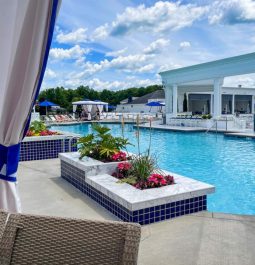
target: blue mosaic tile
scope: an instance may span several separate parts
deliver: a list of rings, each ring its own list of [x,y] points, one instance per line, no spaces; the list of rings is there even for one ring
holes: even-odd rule
[[[61,160],[61,176],[70,183],[85,194],[94,200],[103,207],[105,208],[120,219],[126,222],[136,222],[145,225],[174,218],[180,216],[187,214],[193,213],[207,209],[207,196],[201,196],[189,199],[174,202],[147,208],[134,211],[130,211],[102,193],[86,183],[85,180],[85,175],[83,171]]]
[[[22,142],[21,144],[20,157],[20,161],[26,161],[39,160],[57,158],[59,153],[74,151],[77,151],[77,147],[73,145],[78,141],[76,139],[72,139],[72,140],[69,147],[69,139],[57,139],[55,140],[46,140],[40,141]]]

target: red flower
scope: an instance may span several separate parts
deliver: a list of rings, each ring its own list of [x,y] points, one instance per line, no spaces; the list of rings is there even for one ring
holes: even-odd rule
[[[34,133],[32,131],[28,130],[26,134],[27,137],[30,137],[34,135]]]
[[[155,173],[156,174],[152,174],[147,180],[148,181],[143,181],[137,182],[134,186],[139,189],[144,189],[160,187],[168,185],[174,184],[174,177],[169,175],[165,176]]]
[[[119,163],[117,167],[120,171],[125,170],[123,171],[128,171],[132,166],[130,163],[126,162],[121,162],[123,163]]]
[[[112,155],[112,160],[115,161],[126,161],[127,160],[126,153],[121,151]]]

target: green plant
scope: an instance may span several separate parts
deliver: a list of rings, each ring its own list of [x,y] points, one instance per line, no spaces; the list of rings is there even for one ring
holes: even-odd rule
[[[158,168],[157,164],[157,160],[155,156],[152,157],[150,154],[151,144],[152,139],[151,135],[152,131],[152,122],[150,119],[149,126],[150,131],[149,134],[149,146],[146,152],[142,154],[140,151],[140,125],[139,114],[136,121],[137,129],[136,133],[138,152],[138,156],[132,156],[132,159],[128,162],[121,162],[117,167],[117,171],[111,175],[119,179],[118,183],[126,183],[134,186],[139,189],[143,189],[159,187],[174,184],[174,178],[171,176],[166,174]],[[122,128],[122,134],[124,131]]]
[[[132,158],[131,165],[132,165],[130,174],[132,177],[136,177],[137,182],[138,181],[142,181],[147,180],[148,177],[154,172],[157,167],[157,164],[156,159],[146,154],[142,154],[142,155],[135,156]]]
[[[94,132],[85,136],[80,138],[78,142],[78,149],[80,153],[80,159],[81,159],[86,156],[89,156],[96,159],[106,161],[111,161],[111,156],[116,153],[123,149],[125,149],[127,145],[130,145],[128,139],[121,137],[115,137],[110,134],[110,130],[108,127],[102,126],[99,124],[94,124],[93,123],[92,128]]]
[[[46,125],[41,121],[33,121],[30,125],[30,131],[31,131],[37,134],[45,130],[46,130]]]
[[[183,112],[187,112],[188,108],[187,94],[185,92],[184,94],[183,107]]]
[[[210,114],[203,114],[202,117],[202,119],[211,119],[212,117],[212,115]]]

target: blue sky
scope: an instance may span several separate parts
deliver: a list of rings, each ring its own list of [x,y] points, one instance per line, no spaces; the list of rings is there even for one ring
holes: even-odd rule
[[[161,83],[158,72],[227,57],[255,51],[255,0],[226,0],[222,1],[192,0],[174,1],[136,0],[62,0],[62,5],[58,17],[45,76],[42,89],[58,86],[63,86],[67,88],[75,88],[80,85],[87,85],[98,90],[107,89],[116,90],[136,86],[144,86]],[[225,85],[236,86],[240,83],[244,86],[255,87],[255,75],[244,75],[225,79]]]

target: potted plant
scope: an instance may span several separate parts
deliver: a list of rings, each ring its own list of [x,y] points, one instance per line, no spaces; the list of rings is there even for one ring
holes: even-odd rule
[[[145,153],[141,153],[140,148],[140,135],[139,120],[138,116],[137,123],[137,131],[136,135],[137,139],[138,155],[131,157],[133,158],[129,161],[120,162],[117,167],[117,170],[111,175],[119,179],[120,179],[119,183],[127,183],[134,186],[135,188],[140,189],[158,188],[160,187],[174,184],[174,177],[164,173],[157,165],[157,161],[156,157],[150,154],[151,144],[151,131],[152,129],[150,120],[149,148]]]
[[[93,131],[92,133],[80,138],[78,142],[78,150],[80,154],[80,159],[85,157],[89,157],[103,162],[113,162],[124,161],[130,159],[128,153],[121,150],[126,150],[126,146],[130,144],[127,138],[121,137],[115,137],[110,133],[111,129],[108,128],[99,124],[93,124],[92,127]]]

